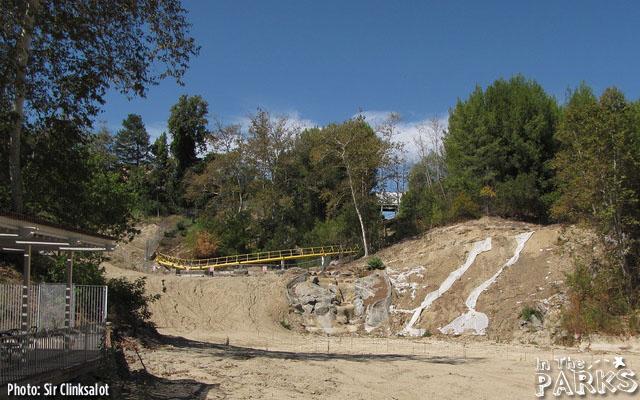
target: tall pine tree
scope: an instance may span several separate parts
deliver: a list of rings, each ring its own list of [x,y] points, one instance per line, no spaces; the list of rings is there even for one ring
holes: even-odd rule
[[[545,221],[555,192],[552,184],[553,172],[550,163],[554,156],[556,148],[554,134],[559,112],[555,99],[547,95],[539,84],[519,75],[507,81],[499,79],[484,91],[478,86],[465,102],[459,100],[455,108],[450,113],[448,132],[444,139],[449,184],[456,192],[468,194],[476,203],[481,199],[480,192],[497,192],[496,209],[500,215],[530,220]]]
[[[115,138],[114,151],[121,163],[128,165],[134,165],[137,167],[148,161],[148,155],[150,148],[149,142],[150,138],[143,123],[141,116],[136,114],[129,114],[122,124],[124,128],[118,131]]]

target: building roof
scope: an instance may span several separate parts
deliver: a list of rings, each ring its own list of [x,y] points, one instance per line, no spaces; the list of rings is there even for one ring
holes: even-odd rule
[[[54,223],[40,218],[0,210],[0,251],[24,251],[29,245],[34,250],[62,250],[85,251],[112,251],[115,247],[115,238],[98,233]]]

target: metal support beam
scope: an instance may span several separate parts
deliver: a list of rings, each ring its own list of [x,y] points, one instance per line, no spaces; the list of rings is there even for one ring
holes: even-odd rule
[[[67,251],[67,267],[66,276],[65,307],[65,349],[70,349],[70,338],[72,323],[72,314],[71,310],[72,306],[72,301],[73,289],[72,282],[73,260],[73,251]]]
[[[27,332],[29,328],[29,298],[30,278],[31,256],[31,245],[27,245],[24,255],[23,270],[23,280],[22,303],[22,313],[21,328],[23,332]]]

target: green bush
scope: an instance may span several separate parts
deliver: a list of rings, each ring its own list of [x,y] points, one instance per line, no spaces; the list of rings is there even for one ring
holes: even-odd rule
[[[291,330],[291,328],[290,324],[286,323],[283,319],[281,322],[280,320],[280,325],[284,328],[288,330]]]
[[[531,322],[533,316],[535,315],[537,319],[541,322],[543,321],[543,316],[541,312],[535,309],[528,305],[525,305],[519,315],[519,318],[523,318],[525,320],[529,322]]]
[[[629,317],[635,312],[629,304],[629,300],[621,289],[622,285],[622,273],[606,261],[593,260],[588,264],[577,262],[575,272],[567,275],[567,284],[570,288],[569,295],[569,305],[563,316],[563,325],[570,332],[576,334],[586,334],[594,332],[604,332],[610,334],[622,334],[629,328],[633,333],[635,327],[633,322]],[[629,319],[627,328],[624,321]]]
[[[74,284],[85,285],[104,285],[105,281],[103,274],[103,270],[99,266],[105,257],[98,253],[80,253],[76,252],[73,256],[73,263],[72,280]],[[57,256],[52,266],[50,262],[47,263],[48,269],[45,279],[51,282],[66,283],[67,267],[67,254],[63,253]]]
[[[311,231],[304,234],[304,242],[310,246],[333,245],[346,242],[349,238],[348,229],[349,225],[343,214],[332,219],[325,221],[316,223]]]
[[[371,257],[373,258],[370,258],[367,264],[367,269],[370,270],[376,270],[381,269],[379,270],[385,269],[385,266],[383,262],[380,258],[376,257]]]
[[[452,210],[453,220],[461,220],[470,218],[474,218],[478,217],[478,206],[473,200],[469,194],[465,193],[459,193],[455,198],[453,204]]]
[[[111,279],[107,282],[108,288],[108,317],[110,321],[118,325],[128,325],[136,329],[145,327],[154,326],[150,320],[151,314],[149,310],[149,304],[159,299],[161,294],[151,295],[145,294],[146,278],[141,277],[136,280],[131,282],[123,278],[117,278]]]

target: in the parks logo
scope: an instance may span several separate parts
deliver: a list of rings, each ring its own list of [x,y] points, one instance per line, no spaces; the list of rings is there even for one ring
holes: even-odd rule
[[[565,395],[570,396],[583,396],[588,393],[592,395],[605,395],[609,393],[623,392],[634,393],[638,387],[636,375],[625,363],[623,357],[603,358],[587,363],[582,360],[569,357],[551,359],[551,361],[536,359],[536,376],[535,395],[540,398],[548,394],[555,396]]]

